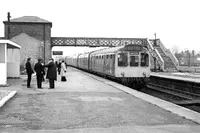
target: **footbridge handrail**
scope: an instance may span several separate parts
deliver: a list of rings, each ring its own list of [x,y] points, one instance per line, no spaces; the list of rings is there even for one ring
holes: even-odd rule
[[[160,47],[163,51],[166,56],[170,57],[170,58],[172,61],[176,69],[179,70],[179,62],[175,56],[171,51],[170,49],[166,49],[166,48],[163,44],[159,38],[159,43]]]
[[[147,40],[147,46],[149,51],[152,56],[152,57],[156,58],[156,60],[160,66],[160,68],[163,72],[164,70],[164,61],[161,56],[157,49],[154,49],[150,41],[149,40],[148,38]]]

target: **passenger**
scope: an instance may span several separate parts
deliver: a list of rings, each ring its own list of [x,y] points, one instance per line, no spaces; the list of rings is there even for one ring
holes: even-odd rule
[[[45,80],[44,75],[45,77],[46,71],[44,65],[43,60],[41,60],[41,63],[43,67],[44,72],[42,78],[42,82],[46,81]]]
[[[66,65],[63,59],[61,66],[61,74],[60,72],[61,77],[61,81],[66,81],[66,69],[67,71]]]
[[[57,66],[58,71],[58,75],[60,75],[61,69],[61,63],[62,63],[60,59],[59,62]]]
[[[56,68],[58,66],[58,62],[56,60],[55,62]]]
[[[56,66],[52,57],[50,60],[49,58],[49,61],[47,65],[44,65],[44,67],[48,67],[46,78],[49,79],[49,89],[54,89],[55,87],[54,81],[57,80],[57,75]]]
[[[67,62],[65,62],[65,65],[67,69]]]
[[[43,78],[45,71],[44,73],[44,68],[42,64],[41,63],[41,59],[38,59],[38,62],[35,64],[34,69],[36,73],[37,83],[37,85],[38,89],[42,89],[42,82]]]
[[[34,72],[31,66],[31,63],[30,62],[31,58],[28,58],[26,64],[26,71],[28,76],[27,81],[27,88],[32,88],[30,87],[31,79],[32,75]]]

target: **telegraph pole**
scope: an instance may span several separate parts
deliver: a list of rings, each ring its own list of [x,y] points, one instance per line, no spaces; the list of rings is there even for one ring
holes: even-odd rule
[[[8,24],[7,33],[8,31],[7,35],[7,39],[10,39],[10,21],[11,15],[10,17],[10,12],[7,13]]]
[[[156,32],[154,35],[155,37],[154,46],[156,46],[157,45],[156,40]]]

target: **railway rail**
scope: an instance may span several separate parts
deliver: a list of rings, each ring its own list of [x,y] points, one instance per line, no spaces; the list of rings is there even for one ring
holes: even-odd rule
[[[198,94],[193,93],[185,91],[179,90],[172,88],[167,87],[165,86],[157,85],[150,83],[146,86],[150,89],[154,89],[154,90],[170,94],[171,95],[185,99],[190,100],[199,99],[200,101],[200,95]]]
[[[186,82],[169,79],[168,79],[152,77],[151,76],[150,81],[147,85],[147,88],[142,90],[142,91],[146,93],[163,99],[169,101],[173,103],[190,109],[195,111],[200,112],[200,93],[198,93],[200,88],[198,84],[190,82]]]

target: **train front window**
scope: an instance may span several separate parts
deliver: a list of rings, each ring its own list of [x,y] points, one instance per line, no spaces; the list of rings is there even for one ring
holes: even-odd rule
[[[130,66],[138,66],[139,64],[139,56],[130,56]]]
[[[127,66],[128,62],[127,53],[119,53],[118,56],[118,66]]]
[[[143,67],[148,67],[149,65],[149,55],[146,53],[141,53],[141,64],[139,64]]]

